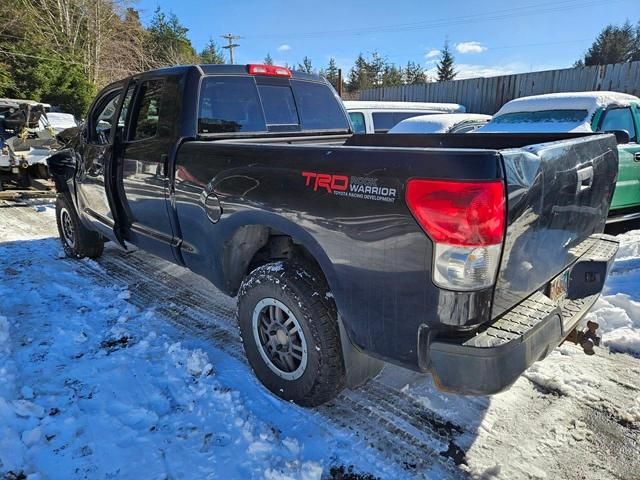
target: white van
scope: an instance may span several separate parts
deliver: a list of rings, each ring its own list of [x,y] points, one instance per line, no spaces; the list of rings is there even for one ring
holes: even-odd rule
[[[401,102],[369,101],[343,101],[345,108],[349,114],[355,133],[386,133],[398,123],[408,118],[421,115],[449,113],[465,113],[466,109],[463,105],[452,103]]]

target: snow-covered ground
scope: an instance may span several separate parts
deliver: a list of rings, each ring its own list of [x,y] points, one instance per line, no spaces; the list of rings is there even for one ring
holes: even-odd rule
[[[376,380],[318,409],[306,410],[272,397],[254,378],[245,360],[234,323],[235,303],[190,272],[141,252],[126,253],[110,246],[99,261],[65,259],[57,239],[52,206],[0,207],[0,479],[197,479],[264,478],[268,479],[371,478],[573,478],[577,479],[640,478],[640,231],[621,236],[622,246],[602,297],[589,315],[603,326],[605,347],[589,358],[573,345],[564,344],[543,362],[536,363],[509,391],[492,397],[462,397],[436,392],[430,378],[389,365]]]

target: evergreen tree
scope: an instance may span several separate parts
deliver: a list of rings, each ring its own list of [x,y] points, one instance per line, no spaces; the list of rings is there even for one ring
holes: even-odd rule
[[[267,53],[267,54],[263,61],[265,65],[273,65],[273,60],[270,54],[271,53]]]
[[[438,77],[438,81],[446,81],[453,80],[457,74],[454,68],[454,58],[449,48],[448,42],[446,42],[440,55],[440,59],[436,66],[437,70]]]
[[[366,68],[368,72],[368,78],[370,79],[374,86],[382,86],[384,79],[384,74],[387,69],[388,65],[386,59],[380,55],[376,50],[372,54],[370,59],[366,61]]]
[[[330,58],[329,63],[326,69],[321,71],[321,75],[327,79],[334,87],[334,88],[338,89],[338,80],[339,82],[338,73],[338,69],[335,58]]]
[[[608,25],[602,30],[585,55],[583,59],[578,60],[574,66],[587,66],[629,62],[629,61],[640,60],[640,21],[635,28],[627,21],[622,26]]]
[[[187,35],[188,29],[182,25],[176,15],[172,13],[168,15],[163,12],[160,7],[157,7],[148,29],[149,35],[147,49],[155,60],[158,65],[171,65],[192,63],[198,59]]]
[[[373,83],[369,76],[369,71],[367,62],[361,52],[356,59],[349,73],[347,84],[347,89],[349,92],[353,92],[373,87]]]
[[[305,56],[303,59],[302,63],[298,63],[297,69],[296,70],[311,74],[312,73],[314,72],[311,60],[309,57]]]
[[[403,85],[403,72],[401,68],[399,68],[392,64],[385,64],[382,71],[381,80],[381,86],[388,86]]]
[[[413,84],[426,83],[426,76],[423,67],[419,64],[409,61],[406,66],[404,70],[404,84]]]
[[[206,64],[224,64],[225,62],[224,56],[221,48],[219,48],[213,39],[210,39],[205,48],[201,51],[199,55],[201,63]]]

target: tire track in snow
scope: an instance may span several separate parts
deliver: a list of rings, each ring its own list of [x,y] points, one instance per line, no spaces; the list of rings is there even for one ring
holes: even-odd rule
[[[385,457],[413,475],[419,475],[436,466],[448,471],[452,478],[465,476],[444,453],[463,431],[461,427],[446,421],[411,397],[374,379],[366,385],[355,390],[345,390],[337,399],[315,410],[314,414],[335,426],[352,431],[366,444],[384,453]],[[142,310],[151,308],[181,328],[214,343],[217,348],[247,364],[235,319],[235,308],[227,297],[214,291],[212,300],[205,289],[195,289],[181,279],[162,268],[163,261],[143,252],[128,253],[109,248],[103,257],[94,262],[90,261],[79,262],[79,272],[105,284],[119,283],[127,286],[131,296],[128,301]]]

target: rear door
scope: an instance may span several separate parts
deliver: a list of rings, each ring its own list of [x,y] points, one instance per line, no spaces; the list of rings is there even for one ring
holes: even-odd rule
[[[612,214],[616,210],[640,205],[640,146],[638,142],[638,125],[631,107],[609,108],[603,112],[598,127],[598,131],[626,130],[630,137],[630,143],[618,146],[619,156],[619,169],[618,178],[611,206]]]
[[[169,184],[169,161],[175,138],[173,132],[179,118],[170,112],[174,107],[166,94],[167,78],[148,78],[136,81],[133,107],[127,116],[128,128],[118,153],[118,189],[127,221],[122,227],[124,237],[137,246],[169,260],[173,260],[174,235],[169,214],[168,192]]]

